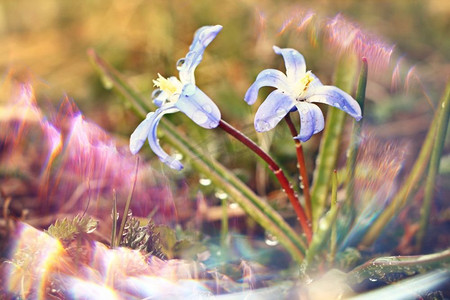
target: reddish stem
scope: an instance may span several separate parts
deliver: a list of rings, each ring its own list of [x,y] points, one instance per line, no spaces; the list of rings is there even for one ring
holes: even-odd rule
[[[268,164],[270,168],[277,178],[288,197],[295,211],[298,218],[300,224],[306,236],[309,244],[312,238],[312,233],[311,229],[310,224],[304,210],[300,203],[283,171],[275,161],[255,143],[246,136],[236,129],[229,124],[222,120],[220,120],[218,127],[220,128],[238,140],[260,157]]]
[[[305,201],[306,215],[311,221],[312,215],[312,210],[308,176],[302,145],[300,141],[294,138],[298,163],[297,167],[298,167],[300,174],[300,179],[303,184],[303,193]],[[297,137],[298,133],[295,127],[289,114],[285,115],[285,120],[288,126],[293,137]]]

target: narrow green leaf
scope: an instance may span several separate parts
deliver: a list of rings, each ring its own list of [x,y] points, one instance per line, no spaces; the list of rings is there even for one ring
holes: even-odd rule
[[[448,84],[441,105],[441,112],[438,117],[437,130],[434,145],[431,156],[431,159],[426,182],[424,199],[422,204],[421,211],[420,228],[417,237],[417,243],[418,249],[422,247],[423,240],[428,226],[430,214],[431,205],[434,195],[436,175],[438,174],[442,151],[445,143],[445,139],[449,121],[450,103],[450,84]]]
[[[364,238],[361,244],[368,247],[377,239],[386,225],[390,222],[392,218],[398,214],[409,201],[411,198],[410,196],[415,194],[420,187],[419,183],[427,169],[434,143],[438,125],[438,120],[441,119],[446,112],[445,104],[443,108],[443,103],[448,101],[448,93],[442,98],[440,106],[436,112],[418,157],[414,165],[407,178],[400,189],[389,204],[369,229]]]
[[[336,166],[341,135],[343,131],[345,121],[346,113],[334,107],[329,107],[324,131],[316,163],[316,167],[313,178],[313,185],[311,193],[311,198],[313,214],[313,229],[317,230],[318,221],[324,211],[326,204],[331,180],[330,177]],[[355,71],[352,62],[347,60],[341,59],[336,71],[336,86],[347,92],[351,92]]]

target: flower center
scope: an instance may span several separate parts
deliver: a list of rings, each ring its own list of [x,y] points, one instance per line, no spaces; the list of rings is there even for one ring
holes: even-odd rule
[[[182,89],[182,83],[177,79],[179,78],[173,77],[165,78],[158,73],[158,78],[155,80],[153,80],[154,86],[165,92],[167,94],[167,98],[166,101],[169,102],[175,102],[177,101]]]
[[[298,99],[302,101],[301,97],[307,90],[310,84],[314,79],[315,78],[311,75],[311,71],[307,71],[304,76],[300,79],[298,83],[296,93],[297,91]]]

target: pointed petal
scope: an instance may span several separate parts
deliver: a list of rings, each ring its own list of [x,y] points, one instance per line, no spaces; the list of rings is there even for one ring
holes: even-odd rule
[[[313,102],[324,103],[335,107],[347,113],[353,117],[358,121],[362,118],[361,109],[359,105],[356,100],[351,97],[351,96],[340,89],[336,87],[332,86],[322,86],[312,89],[307,93],[306,98],[306,102]]]
[[[276,90],[271,93],[268,96],[258,109],[255,118],[254,124],[256,131],[260,132],[264,132],[269,130],[275,127],[291,110],[295,103],[295,99],[288,94],[284,93],[279,90]]]
[[[186,83],[191,83],[195,84],[195,80],[194,73],[195,69],[201,61],[203,57],[204,50],[212,41],[222,29],[222,25],[216,25],[214,26],[204,26],[198,29],[194,35],[194,39],[191,45],[182,65],[177,66],[179,71],[180,77],[181,82]]]
[[[300,116],[300,134],[294,139],[298,139],[303,142],[304,142],[310,139],[312,135],[317,133],[324,129],[324,118],[322,113],[320,109],[317,105],[305,102],[298,102],[296,105],[298,109]]]
[[[146,117],[138,126],[134,131],[130,137],[130,142],[129,147],[132,154],[135,155],[142,147],[146,140],[148,136],[150,131],[151,121],[151,117],[154,113],[155,112],[150,112]]]
[[[190,118],[197,124],[205,128],[209,129],[217,127],[221,118],[221,114],[219,109],[216,105],[206,94],[193,84],[186,84],[183,88],[180,96],[178,100],[175,105],[178,109],[184,113]]]
[[[286,74],[289,79],[295,81],[299,80],[306,72],[306,64],[303,56],[297,50],[289,48],[280,48],[276,46],[273,46],[274,52],[277,54],[282,55],[285,63],[286,70]]]
[[[271,69],[267,69],[260,72],[255,81],[250,87],[247,91],[245,95],[244,100],[250,105],[254,104],[257,99],[259,88],[266,86],[274,87],[283,91],[287,93],[290,91],[289,86],[286,75],[279,70]]]
[[[180,111],[172,105],[168,106],[163,106],[155,111],[156,112],[149,117],[149,124],[150,129],[148,137],[149,144],[152,150],[159,158],[162,162],[166,164],[171,168],[176,170],[180,170],[184,167],[179,161],[172,157],[167,154],[161,147],[158,141],[157,134],[157,127],[163,115],[170,113],[174,113]]]

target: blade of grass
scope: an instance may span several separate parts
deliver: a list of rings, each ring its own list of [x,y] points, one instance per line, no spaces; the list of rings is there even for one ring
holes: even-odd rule
[[[337,203],[337,184],[336,171],[334,171],[332,176],[333,180],[332,189],[332,203],[334,202],[325,217],[321,219],[317,230],[312,240],[305,258],[306,266],[306,270],[309,270],[311,267],[311,263],[316,255],[321,252],[326,239],[330,237],[330,233],[335,229],[335,225],[340,206]],[[333,247],[333,241],[329,244]],[[333,234],[330,238],[333,239]],[[334,249],[336,248],[334,242]]]
[[[343,208],[343,213],[348,219],[348,224],[352,223],[355,213],[353,209],[354,205],[354,192],[354,179],[356,163],[356,157],[358,152],[361,136],[361,132],[363,119],[358,122],[353,121],[353,129],[347,155],[346,170],[347,174],[346,181],[346,199]],[[356,100],[361,107],[362,115],[364,115],[364,108],[365,94],[367,82],[368,70],[368,66],[367,59],[363,57],[359,81],[358,86],[356,93]]]
[[[329,258],[330,268],[333,265],[335,258],[337,246],[337,233],[336,222],[333,222],[332,224],[330,242],[330,251]],[[337,210],[337,191],[338,183],[337,172],[335,169],[332,179],[332,183],[331,204],[331,209],[329,210],[333,211]]]
[[[330,177],[336,166],[341,135],[343,131],[346,113],[334,107],[329,107],[328,110],[325,127],[316,163],[316,167],[313,178],[313,185],[311,193],[311,202],[313,214],[313,231],[317,230],[318,221],[324,211],[329,191],[330,181]],[[341,59],[336,71],[336,78],[335,82],[336,86],[347,92],[351,91],[355,72],[355,69],[352,62],[344,59]]]
[[[190,144],[185,138],[181,136],[172,124],[166,120],[162,118],[159,128],[164,134],[164,139],[186,157],[196,158],[191,160],[192,166],[212,180],[215,185],[220,188],[242,207],[244,211],[264,228],[272,233],[280,242],[297,262],[302,262],[306,248],[305,243],[273,208],[260,198],[234,175],[222,165],[215,160],[203,154],[200,149]],[[130,102],[137,113],[144,118],[148,111],[152,110],[128,84],[122,79],[121,75],[98,56],[92,49],[88,53],[95,68],[99,71],[102,76],[107,76],[113,84],[116,90]]]
[[[117,223],[117,196],[116,191],[117,190],[113,189],[113,202],[112,217],[112,221],[111,240],[110,247],[113,248],[117,247],[116,246],[116,241]]]
[[[421,250],[424,237],[426,233],[429,221],[431,206],[434,195],[436,176],[439,170],[442,152],[445,142],[449,119],[450,105],[450,84],[448,84],[441,105],[442,112],[439,115],[439,119],[437,123],[437,130],[434,145],[431,156],[431,159],[425,186],[425,192],[420,215],[421,215],[419,231],[417,237],[417,246],[419,250]]]
[[[117,246],[120,246],[122,240],[124,229],[129,213],[129,209],[136,185],[138,172],[139,162],[139,157],[136,158],[135,168],[135,172],[134,174],[132,187],[130,191],[127,199],[125,204],[123,216],[119,231],[118,237],[117,240]]]
[[[363,239],[361,245],[368,247],[378,238],[384,228],[394,216],[398,214],[402,208],[406,205],[419,188],[420,186],[419,182],[422,178],[428,166],[431,153],[434,143],[437,130],[438,120],[443,117],[440,116],[445,113],[445,109],[440,105],[439,109],[436,112],[418,157],[414,165],[407,178],[404,182],[402,186],[389,204],[370,228]],[[445,95],[440,102],[443,103],[447,101],[448,95]]]

